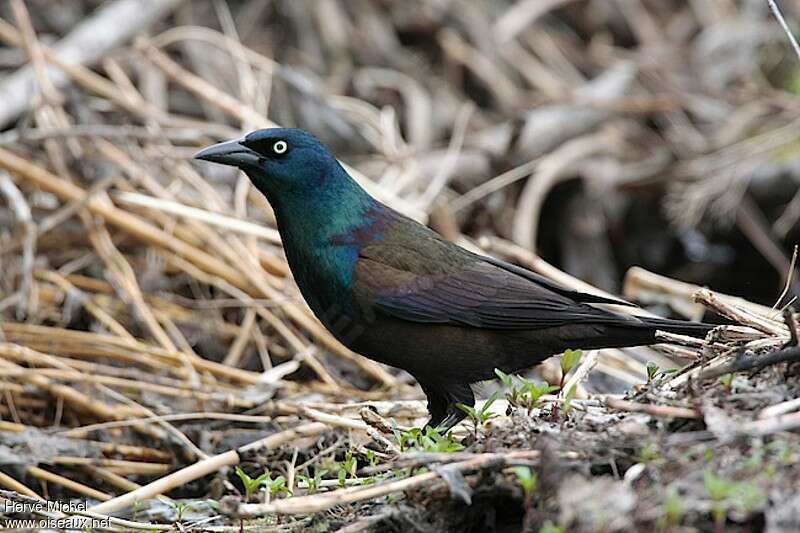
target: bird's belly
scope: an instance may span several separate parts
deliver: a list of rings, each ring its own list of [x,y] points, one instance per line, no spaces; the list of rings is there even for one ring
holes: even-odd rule
[[[374,360],[403,369],[418,377],[430,376],[441,380],[464,383],[493,378],[495,368],[511,371],[533,366],[555,353],[551,346],[541,342],[529,331],[492,330],[445,325],[421,324],[399,320],[378,318],[367,328],[363,328],[350,346],[355,351]]]
[[[316,305],[311,305],[313,311],[315,315],[330,333],[334,335],[339,342],[352,349],[356,340],[364,335],[365,329],[365,325],[354,316],[352,311],[344,302],[338,301],[330,301],[326,302],[320,302]]]

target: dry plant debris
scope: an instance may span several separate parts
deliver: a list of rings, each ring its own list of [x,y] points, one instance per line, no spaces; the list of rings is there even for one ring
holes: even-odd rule
[[[798,92],[800,68],[784,33],[800,20],[798,6],[769,1],[421,1],[175,1],[129,0],[54,2],[12,0],[0,6],[0,396],[0,520],[27,514],[5,512],[10,502],[79,501],[82,505],[32,513],[34,519],[74,519],[80,528],[101,521],[108,530],[263,531],[502,531],[793,531],[800,528],[796,488],[800,478],[800,329],[791,303],[798,293],[791,245],[800,239]],[[724,323],[703,340],[665,334],[656,348],[592,351],[564,375],[558,365],[544,364],[537,378],[515,381],[453,435],[419,432],[425,408],[409,377],[348,352],[312,317],[291,280],[269,206],[244,178],[225,168],[198,168],[188,158],[201,146],[275,124],[305,127],[328,142],[372,194],[467,246],[497,254],[580,290],[617,292],[654,310]]]

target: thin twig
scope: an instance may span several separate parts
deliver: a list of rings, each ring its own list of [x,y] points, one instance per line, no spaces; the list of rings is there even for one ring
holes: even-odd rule
[[[766,367],[786,362],[795,362],[800,361],[800,347],[792,347],[764,356],[743,358],[725,366],[704,372],[700,374],[699,379],[713,379],[725,374],[753,370],[759,370]]]
[[[786,34],[791,44],[798,59],[800,59],[800,45],[792,33],[778,5],[776,0],[767,0],[769,6],[773,14]]]

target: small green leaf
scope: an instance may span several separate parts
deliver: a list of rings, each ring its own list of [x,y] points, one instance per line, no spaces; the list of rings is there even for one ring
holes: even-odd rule
[[[499,369],[495,367],[494,371],[503,384],[510,388],[513,387],[513,379],[511,375],[505,373]]]
[[[398,444],[402,451],[417,450],[429,452],[440,452],[449,453],[463,450],[463,445],[454,439],[451,431],[443,435],[438,428],[426,427],[424,433],[417,427],[405,432],[401,432],[398,440]]]
[[[647,443],[640,449],[637,458],[638,462],[645,464],[658,460],[661,456],[659,451],[657,447],[652,443]]]
[[[483,404],[479,410],[479,414],[482,422],[483,422],[496,415],[490,412],[491,405],[496,401],[499,393],[499,391],[495,391]]]
[[[269,480],[270,476],[269,472],[265,472],[256,478],[252,478],[240,467],[236,465],[235,472],[242,482],[245,490],[245,497],[248,501],[254,493],[255,493],[265,480]]]
[[[537,488],[538,480],[538,475],[526,466],[519,466],[512,469],[512,470],[516,476],[518,482],[522,488],[526,499],[531,497]]]
[[[571,370],[577,366],[581,359],[583,354],[582,350],[575,350],[567,349],[562,355],[560,364],[561,364],[562,375],[566,376]]]
[[[659,372],[659,368],[657,364],[649,360],[646,366],[647,374],[647,382],[650,383],[657,376]]]
[[[456,404],[457,407],[467,414],[467,416],[472,424],[475,436],[477,437],[478,429],[487,421],[497,414],[490,412],[491,405],[495,402],[500,391],[495,391],[483,404],[480,408],[477,408],[460,403]]]
[[[286,478],[281,475],[274,479],[271,479],[268,477],[260,483],[270,492],[270,496],[276,496],[282,493],[292,495],[292,491],[291,491],[286,484]]]
[[[473,419],[477,417],[477,412],[475,408],[462,403],[457,403],[456,406],[458,408],[467,414],[467,416]]]
[[[686,506],[683,498],[678,493],[674,487],[669,487],[664,503],[664,515],[658,519],[658,530],[667,530],[678,527],[682,521],[685,511]]]

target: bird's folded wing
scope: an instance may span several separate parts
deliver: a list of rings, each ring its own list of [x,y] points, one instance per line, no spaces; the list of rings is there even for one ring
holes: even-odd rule
[[[532,281],[553,292],[579,302],[586,303],[596,303],[620,305],[635,307],[635,305],[625,300],[581,292],[567,288],[535,272],[501,260],[487,256],[482,259],[512,273],[516,274]]]
[[[450,262],[445,259],[438,263],[410,260],[407,254],[389,253],[375,253],[374,249],[363,252],[356,265],[356,277],[366,298],[375,309],[396,318],[417,322],[501,329],[541,329],[579,322],[610,324],[622,324],[631,319],[586,304],[554,291],[532,279],[472,256],[474,259]]]

